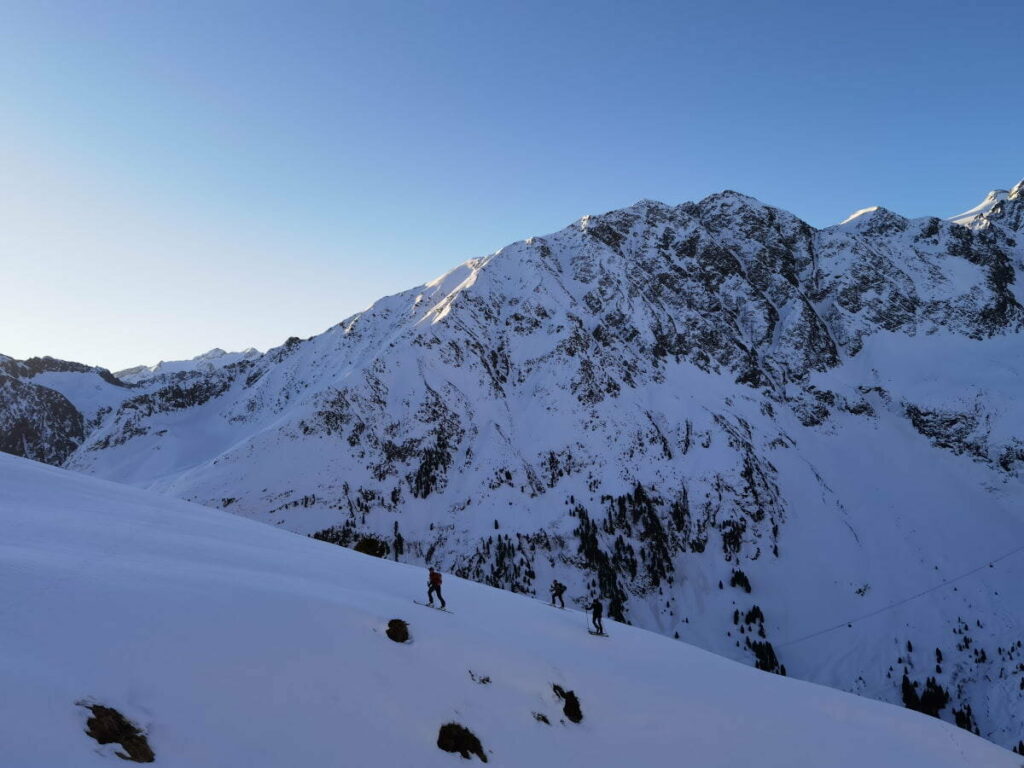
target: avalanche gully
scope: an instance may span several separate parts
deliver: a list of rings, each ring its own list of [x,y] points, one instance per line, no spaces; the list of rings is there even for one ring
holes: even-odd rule
[[[128,382],[97,368],[45,358],[0,359],[0,449],[190,501],[409,564],[432,564],[467,579],[543,598],[556,577],[576,608],[603,596],[612,617],[757,667],[924,711],[1010,748],[1024,739],[1024,352],[1024,186],[1018,183],[958,217],[908,219],[882,208],[864,209],[839,225],[818,230],[784,211],[731,191],[675,206],[645,200],[465,263],[432,282],[386,298],[311,339],[292,338],[274,349],[132,373]]]

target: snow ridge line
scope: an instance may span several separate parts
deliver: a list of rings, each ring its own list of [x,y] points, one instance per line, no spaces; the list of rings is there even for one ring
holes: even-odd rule
[[[997,563],[1023,551],[1024,551],[1024,544],[977,567],[906,598],[902,599],[863,615],[837,624],[795,639],[774,645],[780,648],[800,643],[875,616],[899,606],[906,604],[959,581]]]

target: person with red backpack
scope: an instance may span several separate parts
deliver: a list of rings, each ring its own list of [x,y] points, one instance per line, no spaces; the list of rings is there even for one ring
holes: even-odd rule
[[[428,600],[428,605],[432,607],[434,604],[434,594],[436,594],[441,604],[441,609],[446,609],[446,603],[441,593],[442,577],[441,573],[430,567],[428,578],[428,590],[427,594]]]

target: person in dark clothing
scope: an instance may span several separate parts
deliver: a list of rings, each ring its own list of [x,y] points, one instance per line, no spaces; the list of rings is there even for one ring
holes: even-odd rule
[[[551,596],[551,605],[555,605],[556,598],[559,601],[561,608],[565,608],[565,605],[563,595],[566,590],[566,586],[557,580],[552,583],[550,590]]]
[[[441,573],[430,567],[428,578],[428,590],[427,594],[428,600],[428,605],[434,606],[434,595],[436,594],[441,604],[442,610],[447,606],[441,592],[442,578]]]
[[[603,611],[603,607],[601,601],[595,598],[591,606],[592,618],[592,622],[597,633],[604,634],[602,619]]]

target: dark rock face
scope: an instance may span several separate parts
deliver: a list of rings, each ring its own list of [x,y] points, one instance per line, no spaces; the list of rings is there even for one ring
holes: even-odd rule
[[[951,412],[930,410],[910,404],[907,408],[907,415],[916,430],[930,439],[937,446],[958,454],[968,453],[984,459],[986,454],[984,445],[979,441],[973,440],[972,436],[977,432],[981,418],[976,412]]]
[[[991,225],[1016,233],[1024,232],[1024,180],[1016,185],[1010,190],[1006,199],[997,203],[989,213],[976,224],[980,228],[991,228]]]
[[[62,395],[54,390],[24,382],[7,375],[0,374],[0,451],[51,464],[61,464],[85,439],[85,422],[81,413]]]
[[[482,762],[487,763],[488,759],[480,741],[470,730],[457,723],[449,723],[442,726],[439,731],[437,742],[438,747],[447,752],[458,753],[465,759],[470,759],[472,755],[476,755]]]
[[[86,733],[100,744],[119,743],[125,752],[116,752],[117,756],[125,760],[141,763],[150,763],[155,761],[155,754],[149,745],[146,735],[136,726],[115,709],[99,705],[86,705],[92,715],[87,721]]]

